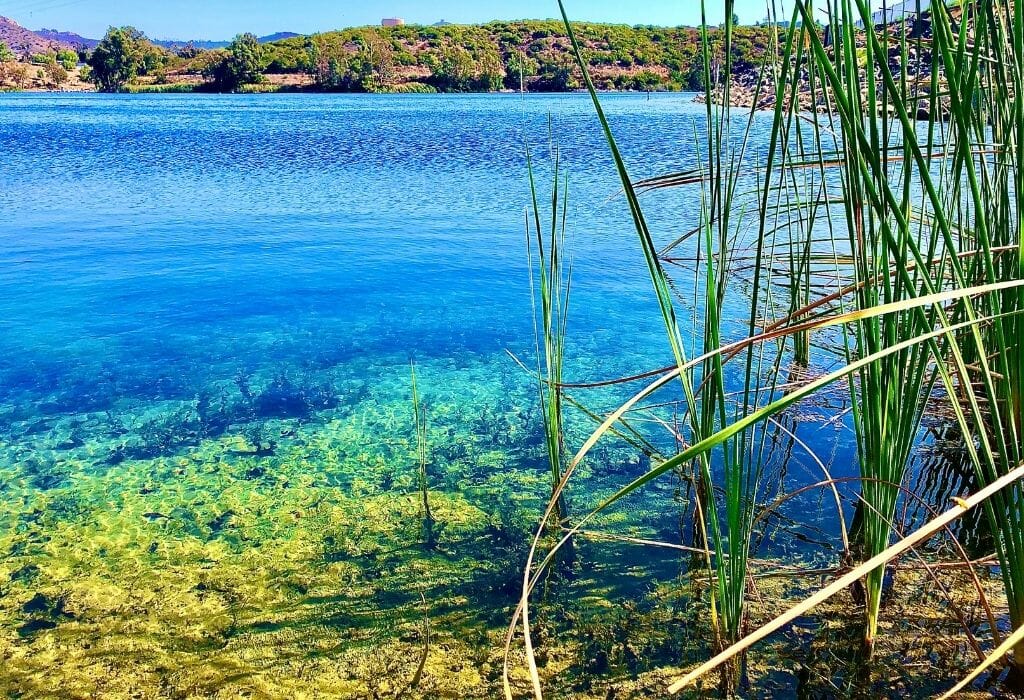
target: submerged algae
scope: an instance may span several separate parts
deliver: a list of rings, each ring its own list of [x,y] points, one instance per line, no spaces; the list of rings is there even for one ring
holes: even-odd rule
[[[202,402],[147,403],[139,407],[15,423],[0,448],[0,692],[10,695],[132,696],[393,697],[413,676],[424,649],[424,614],[430,621],[431,641],[423,676],[412,695],[424,697],[489,697],[497,685],[502,632],[516,593],[522,559],[547,484],[542,469],[533,469],[529,383],[514,366],[496,383],[492,366],[421,364],[431,421],[431,505],[438,524],[436,552],[423,549],[407,388],[397,372],[384,374],[355,401],[318,411],[315,416],[257,416],[233,409],[220,431],[196,428],[197,416],[215,410]],[[245,389],[218,405],[247,404]]]
[[[0,691],[10,694],[128,695],[233,695],[243,692],[285,697],[296,691],[365,696],[380,676],[372,665],[417,663],[417,639],[421,617],[420,592],[430,600],[431,613],[466,619],[450,630],[437,623],[434,644],[465,645],[458,627],[480,625],[458,611],[468,608],[462,588],[489,576],[508,576],[518,562],[500,560],[500,550],[478,545],[498,520],[454,491],[434,495],[440,553],[428,555],[418,550],[419,516],[411,486],[409,441],[396,426],[397,406],[368,402],[353,413],[315,423],[283,419],[260,422],[260,430],[276,442],[271,454],[254,446],[245,426],[182,451],[146,459],[105,460],[114,438],[75,446],[42,431],[3,446],[0,562]],[[438,677],[460,678],[465,689],[481,682],[478,672],[449,663]],[[60,601],[60,612],[32,603],[38,599]],[[44,437],[61,444],[61,449],[44,449]]]
[[[146,404],[138,413],[66,415],[32,427],[15,420],[0,447],[0,694],[28,697],[353,697],[491,698],[499,694],[505,629],[519,592],[522,562],[550,483],[531,414],[534,386],[514,368],[497,374],[492,363],[419,362],[418,367],[429,413],[431,505],[437,524],[437,550],[424,549],[406,366],[398,363],[367,384],[341,376],[352,400],[304,417],[284,416],[237,419],[183,447],[174,440],[156,456],[109,460],[112,448],[138,436],[109,429],[111,425],[173,424],[189,414],[184,403]],[[583,537],[574,569],[551,581],[533,611],[541,674],[554,696],[585,699],[659,697],[681,666],[708,656],[710,635],[699,580],[687,574],[687,556]],[[856,630],[859,619],[846,596],[752,656],[748,670],[756,696],[794,694],[794,674],[807,692],[828,694],[847,681],[851,668],[830,654],[845,629]],[[595,519],[593,529],[678,542],[687,498],[669,481]],[[904,623],[885,637],[886,650],[867,687],[888,695],[930,677],[910,650],[920,626]],[[569,494],[581,508],[602,498],[643,465],[633,450],[612,440],[579,470],[588,490]],[[752,592],[752,621],[766,619],[811,586],[804,578],[759,579]],[[952,675],[969,659],[961,642],[938,639],[925,652]],[[895,620],[898,609],[945,616],[941,601],[931,598],[896,600],[886,616]],[[517,655],[512,682],[525,692],[529,682]],[[572,440],[585,429],[576,416],[567,425]],[[421,683],[409,687],[426,650]]]

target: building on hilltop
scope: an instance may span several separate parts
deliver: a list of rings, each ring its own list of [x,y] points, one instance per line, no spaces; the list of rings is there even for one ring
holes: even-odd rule
[[[403,26],[405,23],[404,19],[400,18],[383,18],[380,24],[384,27],[392,27]]]

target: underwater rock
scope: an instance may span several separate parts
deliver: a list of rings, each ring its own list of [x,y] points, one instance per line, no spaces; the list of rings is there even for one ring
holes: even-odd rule
[[[37,592],[31,599],[22,606],[22,611],[29,614],[38,613],[49,613],[53,605],[44,594]]]
[[[29,637],[38,632],[55,629],[58,625],[50,620],[38,619],[34,619],[20,626],[17,631],[20,637],[24,638]]]
[[[256,396],[253,403],[257,415],[261,417],[307,417],[315,410],[331,408],[337,405],[337,400],[327,386],[299,386],[286,376],[281,375],[276,378]]]
[[[69,476],[66,470],[61,469],[54,465],[37,462],[34,469],[32,469],[30,479],[32,485],[41,491],[49,491],[60,487],[65,484]]]
[[[15,582],[30,584],[40,575],[40,568],[37,564],[31,563],[16,570],[10,574],[10,581]]]
[[[223,392],[215,396],[205,392],[196,397],[194,409],[199,422],[199,430],[205,436],[215,436],[224,433],[235,417],[235,413],[229,405],[227,396]]]
[[[60,438],[59,438],[55,444],[56,450],[66,451],[81,447],[84,443],[79,433],[73,432]]]
[[[18,635],[24,638],[41,631],[56,629],[59,619],[73,619],[74,616],[68,613],[65,608],[67,600],[62,596],[54,599],[40,592],[36,592],[34,596],[21,606],[21,611],[33,617],[18,628]]]
[[[267,474],[267,470],[265,466],[260,465],[256,465],[246,470],[244,477],[245,479],[250,481],[259,479],[263,477]]]
[[[51,618],[71,618],[74,616],[66,611],[67,600],[65,596],[60,596],[54,599],[40,592],[36,592],[34,596],[22,606],[21,611],[27,614],[39,614]]]
[[[230,509],[206,523],[206,527],[210,530],[213,535],[219,534],[229,523],[235,512]]]

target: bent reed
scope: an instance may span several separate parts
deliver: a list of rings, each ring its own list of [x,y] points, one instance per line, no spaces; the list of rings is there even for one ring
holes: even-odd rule
[[[539,603],[534,588],[573,540],[610,507],[671,473],[691,483],[692,543],[649,543],[689,551],[689,576],[701,585],[712,660],[668,685],[677,693],[718,668],[718,687],[728,695],[744,688],[752,645],[836,594],[851,595],[863,617],[860,656],[868,668],[883,632],[887,574],[897,557],[915,555],[939,587],[944,566],[970,570],[988,621],[973,626],[950,604],[979,663],[969,682],[987,669],[995,682],[1018,687],[1024,675],[1024,461],[1020,439],[1024,423],[1024,257],[1020,244],[1024,182],[1024,4],[982,0],[944,4],[877,26],[869,0],[798,0],[787,18],[770,2],[771,40],[751,102],[771,105],[771,135],[764,148],[752,146],[753,124],[764,116],[732,106],[734,1],[724,1],[725,22],[713,42],[706,13],[701,30],[707,128],[693,138],[698,167],[646,180],[632,179],[562,0],[563,22],[610,151],[658,305],[673,365],[602,385],[647,382],[616,409],[598,417],[599,426],[580,445],[564,446],[562,362],[569,292],[556,261],[565,234],[558,224],[559,197],[556,185],[547,254],[538,214],[534,226],[540,259],[544,369],[540,373],[553,492],[525,568],[522,594],[507,638],[509,650],[519,638],[534,697],[545,695],[529,611]],[[770,521],[788,501],[812,490],[834,496],[842,543],[819,593],[784,603],[792,610],[752,630],[751,601],[758,596],[756,554]],[[566,513],[563,500],[581,463],[601,439],[635,429],[625,421],[641,412],[672,437],[678,448],[586,512]],[[849,402],[850,412],[835,417],[860,469],[849,523],[843,516],[845,485],[798,435],[796,411],[838,390]],[[912,461],[931,440],[925,417],[940,421],[974,476],[970,492],[937,503],[913,488]],[[643,198],[655,190],[683,198],[699,211],[699,226],[669,243],[657,239],[667,223],[650,220]],[[808,452],[822,473],[781,493],[775,466],[777,445]],[[989,559],[977,564],[951,528],[972,508],[982,509]],[[1006,603],[991,603],[975,572],[989,566],[1001,580]],[[962,561],[945,561],[925,544],[943,532]],[[936,688],[958,691],[957,678],[935,678]],[[781,567],[797,576],[807,571],[798,560]],[[507,653],[504,693],[513,694]],[[908,523],[908,507],[927,515]],[[562,449],[577,450],[571,460],[562,460]],[[575,407],[584,390],[573,384]]]

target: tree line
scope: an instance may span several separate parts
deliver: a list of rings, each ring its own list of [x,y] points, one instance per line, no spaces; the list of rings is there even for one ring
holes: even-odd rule
[[[32,53],[25,55],[21,61],[5,42],[0,42],[0,86],[9,83],[19,88],[28,87],[32,82],[33,76],[43,84],[52,87],[58,87],[66,82],[82,58],[78,51],[65,48],[45,53]]]
[[[355,92],[398,92],[419,91],[458,92],[502,90],[561,91],[580,89],[582,78],[563,28],[557,21],[515,21],[473,25],[362,27],[260,44],[255,34],[239,34],[227,48],[209,50],[187,45],[173,50],[156,46],[134,27],[111,27],[91,54],[73,57],[86,62],[81,76],[106,93],[128,90],[139,83],[166,84],[198,81],[196,89],[228,93],[265,82],[272,75],[302,75],[301,84],[317,90]],[[575,30],[598,88],[644,90],[702,90],[704,73],[700,35],[697,29],[579,23]],[[763,55],[774,27],[736,27],[733,44],[733,68],[738,72],[753,70]],[[65,67],[64,59],[54,54],[52,65]],[[722,43],[720,32],[711,31],[711,42]]]

